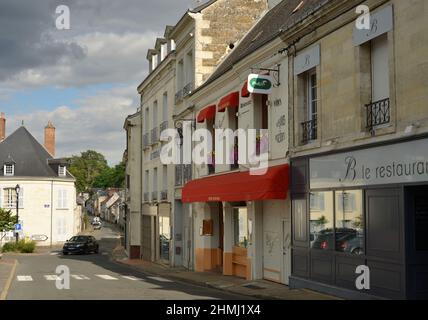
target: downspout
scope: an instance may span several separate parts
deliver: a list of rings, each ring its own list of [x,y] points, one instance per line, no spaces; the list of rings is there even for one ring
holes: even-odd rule
[[[51,216],[50,233],[50,246],[52,249],[53,241],[52,237],[53,235],[53,183],[54,181],[52,179],[51,184]]]

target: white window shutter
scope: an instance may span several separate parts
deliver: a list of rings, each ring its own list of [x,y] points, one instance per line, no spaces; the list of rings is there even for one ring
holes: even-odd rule
[[[24,208],[24,188],[22,187],[20,188],[19,199],[19,208]]]

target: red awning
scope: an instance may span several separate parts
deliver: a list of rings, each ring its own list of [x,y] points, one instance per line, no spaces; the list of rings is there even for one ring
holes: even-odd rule
[[[248,80],[246,81],[245,82],[241,90],[241,97],[249,97],[251,93],[248,90]]]
[[[227,109],[225,108],[237,108],[239,105],[239,92],[234,92],[232,93],[231,93],[221,99],[218,105],[218,112],[223,112]]]
[[[199,202],[239,201],[247,201],[277,199],[286,199],[289,186],[289,164],[278,166],[270,167],[264,175],[250,175],[250,172],[243,172],[233,173],[209,177],[191,181],[184,186],[182,193],[182,201],[186,203]]]
[[[202,123],[206,120],[210,120],[214,118],[215,117],[216,109],[216,105],[211,105],[209,106],[208,106],[203,109],[198,113],[197,120],[198,123]]]

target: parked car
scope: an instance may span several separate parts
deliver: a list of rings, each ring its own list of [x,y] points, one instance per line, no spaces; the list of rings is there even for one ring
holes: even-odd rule
[[[360,255],[364,253],[364,236],[354,229],[340,228],[336,230],[336,242],[334,238],[334,234],[332,229],[327,229],[322,231],[315,237],[311,243],[312,248],[316,249],[327,250],[331,250],[335,248],[337,251]],[[311,234],[311,238],[313,237]]]
[[[92,222],[93,229],[96,230],[100,230],[102,226],[101,222],[94,222],[93,224]]]
[[[65,243],[63,247],[63,254],[66,255],[74,253],[79,254],[98,253],[99,251],[99,245],[94,237],[92,236],[78,235],[80,236],[74,236]]]

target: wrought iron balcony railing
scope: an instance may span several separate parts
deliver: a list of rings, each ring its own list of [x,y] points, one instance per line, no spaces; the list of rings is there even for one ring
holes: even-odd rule
[[[370,131],[374,128],[378,126],[390,123],[391,119],[390,102],[390,98],[385,99],[368,104],[365,106],[367,110],[367,127]]]
[[[175,104],[177,104],[183,100],[183,90],[179,90],[175,95]]]
[[[168,199],[168,190],[162,190],[160,196],[160,200],[164,201]]]
[[[158,199],[158,192],[157,191],[153,191],[152,194],[152,201],[157,201]]]
[[[186,97],[192,92],[194,88],[194,84],[195,83],[191,82],[189,83],[185,86],[184,87],[182,91],[182,95],[184,99]]]
[[[158,142],[159,141],[158,128],[156,127],[151,130],[151,144],[154,144]]]
[[[143,137],[143,148],[145,149],[149,147],[150,146],[149,139],[150,141],[149,137],[149,133],[148,132],[144,134]]]
[[[150,201],[149,197],[150,199],[149,194],[149,192],[145,192],[144,195],[144,202],[149,202]]]
[[[312,120],[301,123],[302,127],[302,144],[306,144],[311,141],[317,140],[317,119],[316,117]]]
[[[175,166],[175,186],[182,186],[183,184],[183,171],[182,166],[184,166],[180,164]]]
[[[168,120],[164,121],[161,123],[159,129],[160,127],[160,132],[161,134],[164,130],[168,129],[168,121],[166,121]]]

